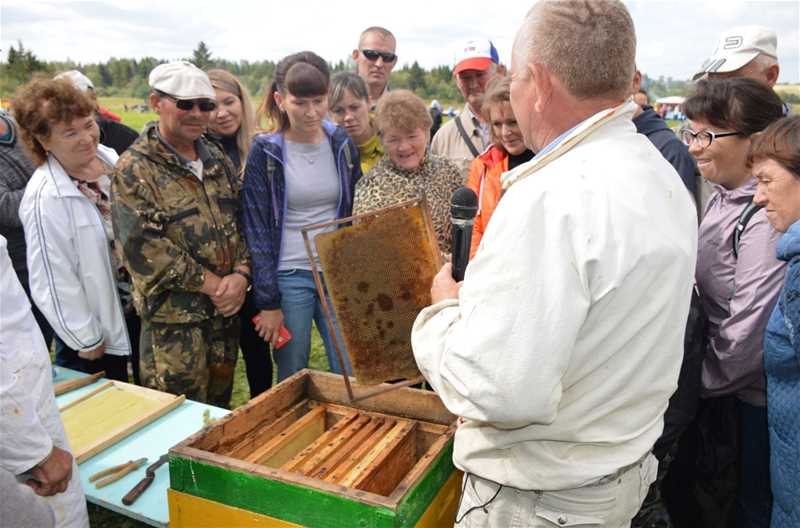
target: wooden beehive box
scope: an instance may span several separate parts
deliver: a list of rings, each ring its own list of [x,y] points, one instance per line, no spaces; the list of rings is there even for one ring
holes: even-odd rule
[[[309,527],[401,527],[417,525],[446,482],[454,479],[452,448],[456,417],[448,412],[434,392],[402,388],[350,404],[341,376],[304,369],[227,416],[213,423],[170,450],[171,491],[189,495],[238,509],[265,515],[270,518]]]

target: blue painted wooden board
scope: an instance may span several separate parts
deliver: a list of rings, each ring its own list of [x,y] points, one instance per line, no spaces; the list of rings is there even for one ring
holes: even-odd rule
[[[186,400],[181,406],[124,439],[115,445],[79,465],[81,483],[88,501],[153,526],[166,528],[169,521],[167,493],[169,486],[169,464],[162,465],[157,471],[155,480],[132,506],[124,506],[121,501],[122,497],[145,476],[145,469],[173,446],[203,427],[203,413],[207,408],[212,420],[229,414],[228,410],[192,401]],[[108,486],[98,489],[87,479],[93,474],[107,468],[144,457],[149,459],[143,467]],[[92,384],[59,396],[56,400],[59,408],[109,380],[102,378]],[[54,383],[83,376],[84,374],[58,366]]]

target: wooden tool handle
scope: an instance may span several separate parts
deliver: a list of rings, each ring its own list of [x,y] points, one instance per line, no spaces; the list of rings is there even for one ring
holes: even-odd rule
[[[130,473],[138,469],[139,465],[133,462],[126,465],[121,469],[115,473],[97,482],[94,486],[98,489],[102,488],[120,479]]]
[[[122,498],[122,503],[127,506],[132,505],[139,497],[149,486],[154,480],[156,476],[148,476],[144,478],[132,489]]]
[[[129,461],[129,462],[113,466],[106,469],[98,472],[94,474],[89,477],[89,482],[93,482],[103,477],[114,474],[114,473],[123,469],[133,463],[133,461]]]

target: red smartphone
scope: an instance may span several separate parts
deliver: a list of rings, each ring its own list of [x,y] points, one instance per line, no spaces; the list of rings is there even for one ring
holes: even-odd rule
[[[292,339],[292,335],[288,329],[282,324],[282,325],[279,331],[279,335],[277,343],[274,347],[276,349],[280,349],[285,345]]]
[[[282,347],[292,339],[292,335],[288,329],[282,324],[279,330],[279,335],[277,343],[274,347],[275,349],[279,349]],[[251,322],[255,325],[257,321],[259,316],[257,315],[252,318]]]

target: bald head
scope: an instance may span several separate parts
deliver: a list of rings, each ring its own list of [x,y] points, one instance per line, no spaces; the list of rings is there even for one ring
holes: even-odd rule
[[[538,2],[528,13],[516,37],[514,48],[514,58],[524,63],[540,63],[558,78],[571,95],[578,99],[590,99],[596,97],[622,100],[628,95],[635,68],[636,37],[633,22],[627,9],[619,0],[551,0]]]

